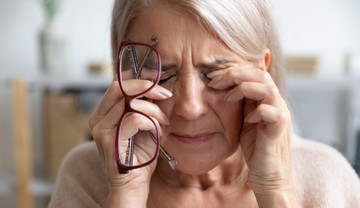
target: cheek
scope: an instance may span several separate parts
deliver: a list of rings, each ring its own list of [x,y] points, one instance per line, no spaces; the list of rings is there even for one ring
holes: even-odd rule
[[[218,109],[216,113],[221,121],[225,129],[226,136],[232,138],[239,138],[239,136],[243,121],[243,117],[242,106],[243,101],[239,101],[241,102],[218,102],[216,105]]]
[[[154,104],[158,105],[158,106],[165,114],[168,118],[169,118],[171,111],[172,108],[173,110],[174,102],[173,104],[173,99],[171,98],[169,99],[160,101],[154,100]]]

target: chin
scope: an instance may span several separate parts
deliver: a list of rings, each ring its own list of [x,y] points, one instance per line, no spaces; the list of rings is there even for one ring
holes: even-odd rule
[[[166,143],[162,146],[176,159],[178,163],[177,170],[187,174],[194,175],[199,175],[207,173],[212,170],[218,166],[227,158],[234,153],[237,148],[234,147],[234,145],[222,142],[225,140],[217,140],[215,139],[208,142],[194,145],[184,144],[180,142],[178,143]]]
[[[178,170],[184,173],[192,175],[201,175],[207,173],[217,167],[221,162],[225,160],[226,157],[222,156],[223,157],[219,156],[211,155],[209,159],[209,157],[205,158],[198,157],[186,158],[178,158],[178,165],[177,170]]]

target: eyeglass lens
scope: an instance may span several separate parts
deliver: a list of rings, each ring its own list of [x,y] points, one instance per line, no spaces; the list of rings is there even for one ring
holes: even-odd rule
[[[141,165],[148,162],[155,157],[157,148],[156,132],[156,128],[154,123],[147,117],[141,114],[137,113],[129,112],[123,116],[120,127],[118,139],[118,154],[121,164],[128,167]],[[130,124],[132,119],[137,119],[136,117],[143,120],[141,128],[144,130],[139,130],[135,129],[136,133],[132,135],[127,135],[123,132],[128,132],[131,128]],[[127,128],[127,131],[122,130]]]
[[[141,91],[136,91],[136,87],[137,80],[147,80],[152,82],[155,84],[159,71],[159,64],[158,57],[155,51],[151,48],[146,46],[141,45],[137,45],[128,45],[122,50],[121,61],[121,81],[123,82],[127,80],[132,80],[132,84],[123,84],[122,86],[125,93],[130,96],[142,93],[145,89]]]

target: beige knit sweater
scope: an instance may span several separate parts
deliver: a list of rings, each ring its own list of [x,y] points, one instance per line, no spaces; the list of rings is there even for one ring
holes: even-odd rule
[[[303,207],[320,208],[360,208],[360,180],[345,158],[336,150],[326,145],[316,142],[295,137],[292,143],[293,170],[295,183],[298,194]],[[105,207],[108,191],[107,184],[102,163],[99,157],[95,143],[90,142],[81,145],[72,150],[64,160],[59,172],[54,192],[49,207],[64,207],[68,208],[75,207]]]

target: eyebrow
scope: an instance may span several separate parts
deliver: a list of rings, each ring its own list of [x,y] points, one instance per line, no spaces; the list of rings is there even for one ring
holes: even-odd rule
[[[195,66],[195,67],[199,68],[210,69],[215,69],[219,67],[219,65],[231,63],[235,63],[235,61],[230,59],[222,58],[224,59],[217,59],[211,62],[205,63],[200,63]]]
[[[223,58],[225,59],[217,59],[211,62],[205,63],[205,62],[197,64],[194,66],[197,68],[210,69],[208,70],[216,69],[220,66],[219,65],[230,63],[236,63],[236,61],[229,59]],[[162,65],[162,70],[165,71],[169,69],[176,68],[177,68],[177,65],[175,64],[164,64],[166,65]]]

